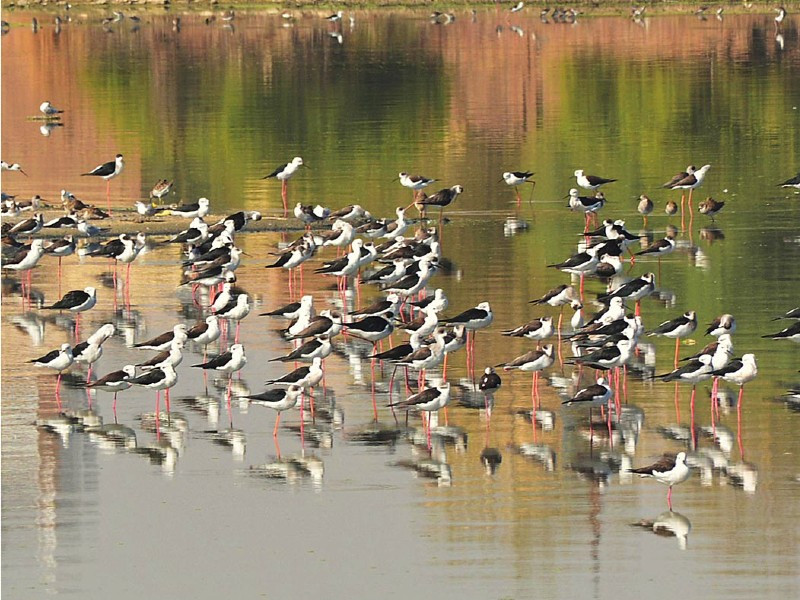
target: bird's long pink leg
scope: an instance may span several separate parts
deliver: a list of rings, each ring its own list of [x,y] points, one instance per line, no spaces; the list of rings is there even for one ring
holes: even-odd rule
[[[273,432],[273,438],[277,438],[278,429],[280,421],[281,413],[279,412],[278,411],[275,424]]]
[[[693,448],[696,448],[695,418],[695,405],[696,385],[693,385],[690,403],[691,421],[690,425]]]
[[[737,402],[737,442],[739,447],[740,455],[741,460],[744,461],[744,452],[742,438],[742,412],[743,390],[744,386],[741,385]]]

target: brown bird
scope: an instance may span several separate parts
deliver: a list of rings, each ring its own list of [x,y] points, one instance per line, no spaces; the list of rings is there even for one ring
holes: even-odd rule
[[[722,210],[725,204],[725,201],[716,201],[711,197],[707,197],[703,202],[699,203],[698,207],[700,212],[707,215],[711,218],[712,222],[715,221],[714,216]]]

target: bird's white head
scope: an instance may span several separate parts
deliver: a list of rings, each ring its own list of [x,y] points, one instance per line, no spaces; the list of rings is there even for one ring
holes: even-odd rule
[[[576,177],[580,177],[584,175],[584,171],[581,169],[574,171],[574,176]]]
[[[210,202],[209,198],[201,197],[198,201],[198,205],[202,207],[207,206],[209,206]]]
[[[93,286],[89,286],[85,288],[84,289],[85,293],[86,293],[91,297],[95,297],[96,295],[96,288],[92,287]]]
[[[477,308],[488,312],[491,312],[491,310],[489,302],[484,301],[477,305]]]
[[[686,452],[682,451],[676,455],[676,463],[680,463],[681,464],[685,463],[686,459]]]
[[[131,364],[130,364],[123,366],[122,371],[125,372],[128,377],[132,377],[134,376],[136,371],[136,367]]]

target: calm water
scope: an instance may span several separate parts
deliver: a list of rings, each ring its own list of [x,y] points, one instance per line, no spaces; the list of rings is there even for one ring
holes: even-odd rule
[[[543,24],[537,18],[488,12],[460,15],[451,26],[432,25],[423,14],[359,13],[341,28],[300,12],[291,28],[274,14],[238,14],[233,29],[187,14],[174,32],[171,15],[146,14],[139,29],[127,21],[103,30],[99,15],[75,13],[56,35],[51,14],[37,15],[44,28],[33,34],[28,13],[5,13],[13,28],[3,39],[2,158],[21,163],[30,176],[4,175],[3,192],[54,200],[61,188],[102,204],[103,184],[77,176],[121,151],[127,171],[111,184],[114,205],[128,208],[162,176],[176,179],[174,202],[208,196],[216,213],[245,208],[280,214],[279,186],[259,178],[298,153],[312,167],[291,181],[290,199],[339,206],[358,200],[376,214],[390,214],[411,195],[390,179],[404,169],[465,186],[442,233],[447,267],[430,282],[450,297],[449,315],[488,299],[496,314],[494,327],[478,335],[477,369],[527,352],[531,343],[501,338],[499,331],[547,313],[525,303],[570,278],[545,266],[571,254],[582,222],[563,207],[575,168],[614,178],[602,217],[624,218],[634,232],[642,229],[635,198],[646,191],[658,205],[643,236],[660,237],[669,222],[681,229],[680,218],[663,215],[667,194],[658,185],[690,163],[714,165],[700,193],[727,202],[715,225],[702,215],[686,216],[678,251],[662,262],[659,293],[642,304],[648,327],[693,308],[703,324],[725,311],[737,317],[736,352],[755,352],[761,374],[746,390],[741,422],[737,423],[736,390],[723,385],[722,415],[712,438],[707,385],[699,386],[697,461],[707,467],[674,491],[675,515],[666,514],[665,487],[619,471],[687,447],[689,388],[680,387],[677,418],[674,386],[629,376],[624,416],[611,441],[602,426],[591,437],[583,410],[561,410],[560,400],[592,379],[566,365],[549,371],[536,428],[530,425],[529,376],[508,373],[489,420],[480,397],[468,391],[463,351],[452,358],[448,378],[460,384],[445,427],[428,455],[417,418],[398,428],[386,408],[388,373],[375,373],[380,422],[373,424],[368,347],[348,344],[327,361],[327,390],[300,443],[298,410],[284,415],[278,462],[272,436],[274,412],[234,401],[228,414],[221,383],[190,370],[202,354],[187,353],[173,395],[173,422],[155,435],[152,394],[133,389],[120,395],[116,428],[108,395],[89,398],[78,386],[62,392],[71,427],[35,427],[37,420],[55,425],[54,376],[23,364],[70,339],[71,322],[41,311],[25,314],[14,277],[3,279],[2,349],[3,353],[2,535],[3,592],[9,597],[211,597],[238,592],[247,597],[456,596],[469,598],[688,597],[798,597],[800,415],[778,399],[797,379],[799,346],[759,337],[780,327],[769,319],[797,305],[800,297],[800,196],[774,187],[800,166],[800,45],[795,17],[777,40],[771,17],[659,18],[640,26],[624,19],[582,19],[577,26]],[[173,291],[180,280],[179,249],[160,245],[137,260],[127,312],[102,263],[67,259],[62,291],[98,284],[99,305],[87,315],[84,331],[112,320],[124,333],[108,342],[97,368],[102,374],[145,356],[125,346],[198,317],[187,293]],[[264,380],[285,371],[269,360],[290,348],[258,312],[287,302],[286,274],[263,271],[280,234],[246,234],[236,239],[251,257],[236,273],[257,304],[241,334],[250,359],[235,392],[261,391]],[[537,171],[533,202],[516,207],[499,174],[523,168]],[[663,373],[671,367],[671,341],[647,338],[635,371]],[[46,259],[33,276],[34,289],[49,301],[58,295],[54,262]],[[44,134],[32,117],[44,99],[65,110],[63,125]],[[330,283],[306,273],[305,286],[321,309],[336,298]],[[682,537],[657,536],[634,523],[667,519]],[[487,447],[503,457],[494,473],[481,462]],[[699,333],[681,348],[686,355],[707,342]],[[653,262],[638,260],[631,275],[658,269]],[[543,461],[520,454],[535,443]],[[604,288],[589,279],[586,300]]]

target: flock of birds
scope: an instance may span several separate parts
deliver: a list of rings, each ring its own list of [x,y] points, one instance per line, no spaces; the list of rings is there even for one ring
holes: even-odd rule
[[[634,278],[621,278],[623,255],[657,257],[659,261],[675,249],[674,233],[632,253],[640,238],[626,230],[624,221],[607,219],[590,231],[590,223],[606,203],[601,188],[617,180],[576,171],[567,207],[587,217],[576,254],[549,266],[580,278],[580,286],[563,283],[530,303],[560,309],[559,319],[543,316],[501,333],[505,336],[522,337],[537,343],[535,349],[489,367],[475,380],[475,339],[477,332],[493,325],[494,313],[488,300],[446,318],[449,301],[441,287],[428,295],[429,283],[442,264],[442,211],[465,191],[458,184],[427,195],[424,190],[437,180],[401,171],[395,179],[412,192],[411,204],[396,209],[394,218],[376,219],[359,204],[332,210],[324,206],[295,204],[293,215],[307,227],[301,236],[281,250],[266,268],[287,270],[290,303],[261,314],[289,321],[282,333],[292,349],[275,361],[295,363],[296,369],[268,382],[276,387],[242,398],[277,411],[273,436],[277,439],[281,413],[300,405],[302,426],[306,392],[313,416],[313,389],[324,382],[324,361],[333,351],[337,335],[371,343],[374,418],[379,419],[374,390],[376,364],[393,366],[387,409],[421,414],[430,449],[431,415],[447,407],[452,398],[447,372],[448,357],[465,347],[467,371],[476,389],[483,393],[487,412],[502,381],[496,369],[532,373],[532,415],[540,404],[539,375],[559,361],[596,371],[596,381],[563,401],[564,405],[588,407],[590,428],[593,408],[600,408],[611,435],[612,419],[621,417],[620,387],[641,335],[675,338],[674,369],[655,378],[690,384],[693,437],[696,384],[712,378],[712,416],[716,408],[717,382],[721,379],[739,386],[739,407],[745,385],[759,373],[753,352],[734,359],[732,336],[736,328],[735,318],[727,313],[711,321],[704,333],[718,338],[699,352],[679,361],[679,342],[696,332],[699,318],[693,309],[647,330],[640,309],[640,301],[656,291],[656,274],[646,273]],[[165,419],[170,420],[170,389],[176,385],[185,349],[190,342],[204,348],[204,361],[191,367],[220,372],[228,378],[227,402],[230,411],[232,377],[248,362],[239,338],[240,324],[250,313],[254,302],[237,284],[236,273],[244,253],[236,244],[236,235],[261,214],[242,210],[209,225],[205,220],[210,212],[210,200],[156,209],[152,198],[163,199],[173,186],[166,178],[155,184],[150,200],[136,205],[192,221],[186,229],[165,241],[184,247],[182,285],[192,286],[192,297],[205,316],[195,324],[180,323],[161,335],[131,345],[158,353],[92,380],[92,365],[103,355],[103,344],[115,334],[114,325],[108,322],[80,342],[79,316],[97,305],[97,289],[72,290],[42,310],[68,311],[75,315],[74,345],[68,343],[28,362],[57,372],[55,397],[60,408],[61,375],[75,363],[89,366],[85,388],[113,393],[115,418],[117,394],[136,385],[156,392],[156,424],[160,423],[160,391],[165,391]],[[31,272],[45,255],[53,255],[60,260],[75,253],[113,260],[115,279],[118,264],[127,265],[126,288],[130,290],[130,268],[147,244],[145,234],[122,234],[102,244],[92,241],[79,249],[73,234],[47,244],[35,234],[46,228],[75,228],[91,238],[102,232],[82,218],[88,215],[107,220],[112,215],[61,191],[66,216],[45,223],[40,212],[13,224],[3,220],[4,271],[15,271],[26,278],[29,294]],[[303,265],[329,246],[337,252],[314,269],[315,274],[338,279],[335,306],[317,312],[312,295],[303,294]],[[667,483],[670,511],[672,486],[688,479],[687,455],[684,451],[632,472]],[[689,193],[688,204],[691,211],[692,192],[703,184],[711,165],[679,172],[662,187]],[[584,318],[584,279],[591,275],[609,282],[607,292],[597,298],[603,310]],[[299,156],[264,176],[281,181],[285,209],[288,181],[305,165]],[[109,181],[123,173],[124,158],[120,155],[83,174]],[[361,284],[379,286],[383,295],[367,307],[347,310],[353,296],[360,300]],[[781,316],[795,321],[790,326],[767,337],[800,341],[800,306]],[[501,180],[514,189],[519,202],[519,186],[534,182],[530,171],[503,172]],[[3,213],[10,216],[37,209],[38,202],[22,203],[11,197],[3,199]],[[406,397],[392,400],[396,370],[405,370]],[[385,350],[378,347],[402,330],[409,340]],[[644,218],[654,210],[653,203],[643,196],[637,208]],[[438,227],[424,215],[427,207],[440,207]],[[413,206],[420,214],[419,226],[410,234],[415,223],[406,213]],[[19,164],[2,162],[4,170],[27,175]],[[568,328],[562,326],[564,306],[574,310]],[[779,185],[800,189],[800,174]],[[219,341],[220,352],[207,361],[206,350]],[[574,356],[562,358],[562,342],[569,342]],[[61,113],[47,101],[40,106],[43,113]],[[415,385],[409,381],[409,369],[419,374]],[[578,187],[595,194],[583,197]],[[367,265],[379,266],[366,273]],[[544,342],[556,336],[556,344]]]
[[[712,411],[715,415],[719,379],[739,386],[738,407],[742,405],[744,386],[758,375],[754,353],[734,357],[732,336],[737,326],[733,315],[720,315],[704,331],[717,339],[699,352],[680,361],[680,341],[694,334],[700,322],[693,309],[649,329],[645,327],[639,302],[657,290],[657,276],[649,272],[630,279],[621,278],[624,255],[664,258],[676,249],[674,231],[634,253],[630,249],[641,241],[620,220],[608,219],[599,224],[597,215],[607,204],[602,188],[617,180],[574,171],[576,186],[569,190],[567,207],[586,216],[577,252],[550,267],[580,278],[580,285],[561,284],[530,303],[559,309],[559,319],[546,315],[500,333],[508,337],[523,337],[537,344],[532,350],[487,367],[475,378],[475,336],[495,321],[490,302],[483,300],[450,317],[443,316],[450,305],[442,287],[428,294],[430,280],[441,267],[443,211],[465,191],[458,184],[427,195],[425,190],[438,180],[401,171],[396,179],[412,193],[410,205],[396,209],[394,218],[376,219],[359,204],[332,210],[324,206],[296,204],[291,214],[306,226],[306,233],[279,251],[267,268],[287,270],[290,303],[262,314],[288,321],[282,332],[291,349],[274,361],[294,363],[296,368],[268,382],[273,388],[241,398],[277,411],[273,433],[277,441],[281,414],[300,405],[302,426],[306,394],[313,415],[313,390],[324,383],[324,360],[334,352],[337,336],[362,340],[373,346],[367,357],[373,369],[373,412],[378,419],[374,390],[376,364],[393,366],[387,406],[392,412],[413,411],[422,415],[429,448],[433,415],[447,408],[453,397],[447,375],[447,358],[465,347],[468,373],[489,408],[503,381],[497,370],[532,373],[531,396],[534,417],[540,402],[539,377],[558,361],[596,371],[596,381],[563,400],[565,406],[588,407],[590,428],[593,409],[600,409],[609,431],[621,412],[620,386],[642,335],[676,339],[673,369],[655,378],[690,384],[693,437],[696,385],[713,378]],[[165,242],[183,246],[183,285],[191,286],[204,317],[195,324],[179,323],[159,336],[132,344],[132,348],[156,352],[145,360],[136,360],[93,380],[92,367],[103,355],[103,344],[115,334],[115,326],[108,322],[81,341],[79,316],[97,305],[96,287],[70,291],[41,310],[67,311],[75,315],[74,345],[68,343],[28,362],[57,372],[55,396],[60,409],[61,375],[77,363],[88,366],[85,388],[112,393],[115,417],[117,394],[137,385],[156,392],[156,424],[160,422],[160,397],[165,392],[165,419],[170,420],[170,390],[178,381],[178,369],[189,343],[204,348],[204,360],[191,368],[222,373],[228,380],[227,397],[229,408],[233,378],[248,362],[240,339],[240,323],[252,312],[253,300],[237,284],[236,273],[244,254],[234,239],[251,222],[262,218],[257,211],[238,211],[210,225],[205,220],[211,209],[208,198],[177,206],[159,206],[173,190],[173,182],[163,178],[155,184],[147,201],[137,201],[135,209],[142,219],[165,214],[191,220],[187,228]],[[124,173],[124,158],[120,155],[80,175],[106,180],[106,210],[85,203],[66,190],[60,193],[65,215],[46,221],[40,209],[46,205],[39,195],[27,200],[2,193],[4,271],[15,271],[26,280],[29,295],[33,270],[46,255],[57,257],[60,282],[62,259],[74,254],[108,259],[127,268],[126,287],[130,290],[131,267],[149,243],[144,233],[124,233],[101,244],[95,240],[107,232],[90,221],[111,219],[110,181]],[[303,294],[303,265],[329,246],[337,253],[317,266],[314,274],[337,278],[337,306],[317,312],[312,295]],[[690,477],[686,451],[630,472],[652,477],[669,487],[667,500],[670,511],[672,487]],[[689,166],[664,184],[665,189],[687,191],[690,211],[693,191],[702,186],[711,166]],[[597,299],[604,307],[594,315],[585,316],[584,279],[597,276],[610,283],[607,292]],[[288,212],[288,181],[306,164],[298,156],[263,177],[280,181],[285,216]],[[792,320],[792,325],[764,337],[800,341],[800,306],[779,317]],[[360,298],[361,284],[378,286],[384,294],[369,306],[347,310],[353,295]],[[499,179],[513,189],[519,203],[521,185],[535,183],[532,171],[508,171]],[[71,228],[90,241],[80,247],[74,234],[52,241],[34,237],[42,230]],[[708,196],[697,208],[713,219],[726,205]],[[38,107],[44,120],[56,123],[64,111],[45,101]],[[405,397],[392,400],[396,370],[405,371]],[[646,221],[656,205],[644,194],[636,207]],[[553,9],[553,21],[570,22],[578,11]],[[666,214],[683,213],[686,197],[667,202]],[[382,343],[403,330],[408,340],[384,351]],[[2,162],[2,171],[27,176],[21,164]],[[438,206],[439,227],[431,226],[426,210]],[[453,22],[455,16],[436,12],[430,17],[437,23]],[[800,173],[778,185],[800,189]],[[417,222],[406,214],[413,207],[420,213],[420,226],[409,235]],[[568,328],[562,326],[564,308],[573,309]],[[561,358],[563,342],[568,342],[574,356]],[[326,18],[334,24],[344,19],[342,10]],[[207,349],[219,342],[219,352],[208,360]],[[775,21],[778,28],[787,14],[782,6]],[[220,18],[229,24],[236,16],[230,10]],[[124,14],[116,14],[106,25],[122,21]],[[633,18],[641,18],[645,8],[634,9]],[[517,2],[510,12],[523,10],[524,2]],[[11,225],[8,219],[33,214]],[[408,370],[418,373],[416,382],[409,380]],[[543,21],[550,9],[542,9]]]

